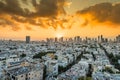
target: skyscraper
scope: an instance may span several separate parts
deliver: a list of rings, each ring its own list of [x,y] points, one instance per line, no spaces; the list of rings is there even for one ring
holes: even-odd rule
[[[98,36],[98,42],[101,42],[99,43],[104,42],[104,40],[103,35],[99,35],[101,36]]]
[[[63,42],[63,38],[64,39],[62,36],[59,40],[61,42]]]
[[[80,42],[81,40],[80,36],[75,36],[74,38],[74,42]]]
[[[26,36],[26,43],[30,43],[30,36]]]
[[[119,34],[116,38],[116,41],[119,42],[120,42],[120,36]]]
[[[58,40],[57,36],[56,38],[55,36],[54,42],[57,42]]]

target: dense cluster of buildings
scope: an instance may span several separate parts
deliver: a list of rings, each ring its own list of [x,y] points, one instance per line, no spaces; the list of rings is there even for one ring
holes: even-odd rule
[[[101,35],[102,36],[98,36],[98,38],[90,38],[86,37],[85,40],[78,36],[71,38],[66,39],[62,37],[58,39],[59,38],[47,38],[46,41],[30,41],[30,36],[26,36],[26,41],[20,41],[4,40],[0,40],[0,80],[80,80],[82,79],[87,80],[88,76],[91,80],[120,80],[120,36],[118,35],[115,40],[112,41],[105,38]]]
[[[96,42],[100,42],[98,43],[103,42],[112,42],[110,41],[116,42],[120,42],[120,35],[116,36],[117,37],[113,40],[103,37],[103,35],[101,35],[95,38],[93,38],[85,37],[84,39],[79,36],[75,36],[74,38],[66,38],[62,37],[58,39],[59,38],[47,38],[46,41],[49,42],[54,42],[52,41],[57,42],[62,42],[66,41],[77,42],[93,42],[91,41]]]

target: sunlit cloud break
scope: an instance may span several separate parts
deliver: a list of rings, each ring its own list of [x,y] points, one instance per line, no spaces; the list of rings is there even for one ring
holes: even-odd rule
[[[66,0],[6,0],[2,1],[2,0],[0,2],[0,25],[3,26],[9,26],[14,27],[19,25],[19,23],[25,24],[24,25],[24,27],[27,23],[28,24],[36,26],[39,26],[44,28],[53,27],[55,29],[59,26],[64,29],[65,27],[66,29],[66,24],[64,27],[64,23],[68,23],[70,19],[69,18],[71,17],[65,18],[60,16],[65,16],[67,15],[65,10],[64,7],[66,6],[70,6],[71,3]],[[22,6],[24,5],[28,6],[32,9],[30,9]],[[69,24],[68,26],[70,26]]]
[[[109,26],[115,25],[119,25],[120,23],[120,18],[119,20],[120,14],[120,3],[113,3],[115,4],[109,3],[100,3],[89,7],[82,10],[78,10],[76,13],[69,15],[66,12],[64,8],[69,6],[73,3],[67,0],[0,0],[0,26],[3,27],[10,26],[12,30],[16,31],[21,29],[21,23],[26,30],[32,30],[32,28],[38,26],[46,29],[50,27],[54,29],[55,30],[59,27],[63,29],[70,29],[74,26],[78,25],[78,27],[82,27],[84,26],[91,25],[93,26],[102,24],[107,25],[111,25]],[[30,26],[28,28],[28,25],[32,25]]]

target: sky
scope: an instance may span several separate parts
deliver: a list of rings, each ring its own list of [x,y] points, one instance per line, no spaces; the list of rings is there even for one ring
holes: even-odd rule
[[[41,40],[46,38],[63,37],[67,37],[81,36],[82,38],[89,37],[93,38],[98,36],[99,35],[104,35],[104,37],[111,38],[116,38],[114,37],[120,34],[120,0],[0,0],[0,39],[7,39],[20,40],[24,40],[27,35],[31,36],[31,39],[34,40]]]

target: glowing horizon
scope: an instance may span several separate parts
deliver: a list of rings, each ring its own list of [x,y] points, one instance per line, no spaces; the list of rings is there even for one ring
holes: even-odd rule
[[[86,1],[84,0],[25,0],[27,1],[15,0],[12,1],[8,0],[0,0],[0,31],[0,39],[7,39],[20,40],[24,40],[26,35],[27,35],[31,36],[32,40],[42,40],[47,38],[51,38],[58,37],[56,38],[64,37],[68,38],[69,37],[81,36],[82,38],[89,37],[93,38],[99,36],[97,35],[102,35],[106,37],[107,38],[111,38],[112,40],[116,36],[120,34],[120,18],[119,20],[120,14],[120,1],[118,0],[91,0]]]

